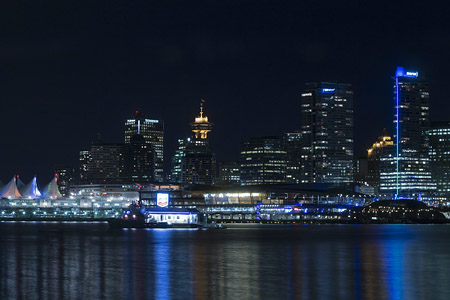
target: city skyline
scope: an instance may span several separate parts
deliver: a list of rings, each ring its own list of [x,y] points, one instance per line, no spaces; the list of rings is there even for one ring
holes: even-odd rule
[[[373,4],[363,7],[358,4],[318,3],[282,3],[276,7],[264,2],[258,3],[258,10],[251,3],[206,5],[208,3],[180,4],[175,7],[165,4],[138,6],[114,3],[91,3],[88,10],[82,3],[76,7],[67,2],[44,7],[36,3],[25,7],[13,2],[1,10],[2,21],[16,26],[5,26],[0,57],[4,81],[1,96],[4,106],[2,156],[10,158],[3,162],[0,177],[4,182],[16,172],[31,179],[36,172],[39,178],[50,179],[56,164],[76,164],[77,150],[89,146],[100,132],[106,142],[121,142],[122,123],[136,110],[143,111],[151,117],[165,121],[165,161],[169,161],[176,148],[177,140],[191,135],[188,124],[196,114],[198,99],[207,99],[208,115],[216,125],[211,138],[211,147],[216,153],[218,161],[237,160],[240,142],[252,136],[280,135],[300,129],[300,94],[305,83],[324,81],[351,83],[354,90],[355,112],[355,154],[364,153],[383,128],[392,129],[392,76],[397,66],[419,71],[430,84],[430,120],[445,121],[447,107],[445,90],[450,65],[446,51],[449,47],[446,10],[441,8],[425,8],[415,1],[407,3]],[[405,29],[400,36],[393,29],[404,23]]]

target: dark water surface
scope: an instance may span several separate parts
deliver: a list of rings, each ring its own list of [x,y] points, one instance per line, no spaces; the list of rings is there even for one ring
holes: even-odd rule
[[[252,226],[222,230],[128,229],[111,231],[106,223],[10,223],[0,222],[0,299],[450,299],[450,225],[304,225],[280,227]]]

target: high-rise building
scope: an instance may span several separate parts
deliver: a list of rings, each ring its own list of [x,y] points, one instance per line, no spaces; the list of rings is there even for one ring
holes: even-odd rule
[[[319,82],[306,84],[305,90],[301,95],[301,120],[302,124],[301,139],[301,183],[326,183],[331,185],[342,186],[351,184],[353,180],[353,92],[350,84],[340,83]]]
[[[369,172],[368,163],[368,158],[366,157],[355,157],[353,162],[354,164],[354,169],[353,174],[354,178],[353,181],[355,185],[363,186],[364,185],[368,185]]]
[[[88,176],[88,167],[90,159],[90,154],[89,150],[84,149],[79,151],[79,161],[80,165],[79,174],[79,181],[83,184],[86,180]]]
[[[278,136],[268,136],[264,137],[252,137],[241,143],[240,160],[240,177],[241,185],[281,184],[286,182],[287,155],[283,143],[282,137]]]
[[[383,134],[381,135],[375,143],[373,143],[372,147],[367,150],[368,156],[368,172],[367,181],[368,185],[375,187],[379,190],[380,186],[381,164],[380,158],[384,158],[391,153],[394,146],[391,136],[384,130]]]
[[[301,143],[301,132],[295,132],[291,133],[284,133],[283,138],[284,148],[287,154],[286,179],[287,183],[297,184],[301,182],[301,171],[300,167],[301,163],[301,150],[302,152]]]
[[[240,164],[235,162],[225,162],[220,164],[219,171],[219,175],[218,184],[225,186],[239,185],[240,183]]]
[[[213,123],[209,122],[207,116],[204,116],[203,107],[204,100],[202,98],[200,108],[200,115],[195,118],[194,122],[190,124],[194,135],[193,137],[186,145],[184,157],[181,158],[181,181],[183,184],[194,185],[212,185],[215,183],[216,173],[216,165],[215,154],[212,153],[209,145],[208,134],[212,130]]]
[[[127,181],[126,174],[126,159],[127,153],[125,144],[117,144],[97,142],[97,143],[92,144],[89,154],[90,155],[89,159],[86,182],[91,183],[121,183]]]
[[[395,105],[394,120],[395,129],[394,140],[394,147],[390,153],[381,158],[380,187],[380,193],[393,194],[395,198],[411,198],[418,199],[430,192],[435,190],[435,186],[431,179],[429,151],[429,146],[427,137],[425,132],[429,127],[429,93],[428,84],[420,78],[418,71],[408,71],[401,67],[398,67],[394,78],[394,101]]]
[[[174,183],[180,183],[182,182],[181,177],[182,179],[182,159],[185,155],[186,149],[187,144],[189,143],[191,139],[190,138],[187,138],[183,139],[178,139],[178,147],[173,157],[172,158],[172,167],[170,177],[170,181]]]
[[[57,184],[59,191],[63,197],[69,196],[68,195],[70,187],[74,184],[74,170],[75,169],[70,166],[58,165],[55,168],[55,174],[57,178]]]
[[[164,149],[163,145],[164,139],[164,124],[162,120],[155,120],[147,118],[142,112],[136,111],[135,117],[131,119],[127,119],[125,122],[125,133],[124,135],[126,144],[129,144],[133,135],[138,134],[142,135],[144,138],[146,143],[151,145],[155,152],[154,172],[155,174],[154,180],[158,182],[164,182],[164,170],[163,166],[164,162]]]
[[[448,200],[450,193],[450,121],[444,122],[432,122],[430,127],[427,133],[429,137],[430,149],[430,156],[431,162],[430,162],[432,178],[436,185],[436,193],[441,196],[445,196]]]
[[[128,146],[126,150],[126,177],[132,182],[136,182],[141,183],[154,181],[155,175],[155,169],[154,171],[155,163],[155,152],[153,147],[149,144],[145,142],[145,138],[140,134],[136,134],[131,136],[130,143],[124,146]]]

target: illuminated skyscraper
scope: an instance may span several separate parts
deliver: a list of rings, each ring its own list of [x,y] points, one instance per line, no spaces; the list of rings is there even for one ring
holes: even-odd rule
[[[240,177],[241,185],[281,184],[286,182],[286,176],[287,156],[284,148],[282,136],[268,136],[266,137],[252,137],[241,143],[240,162]]]
[[[338,83],[321,82],[306,84],[306,89],[301,95],[301,120],[302,124],[301,139],[301,183],[326,183],[332,185],[344,186],[352,183],[353,179],[353,92],[350,84]]]
[[[170,176],[170,181],[174,183],[181,183],[182,165],[182,160],[186,153],[186,147],[188,143],[189,143],[191,139],[189,138],[185,138],[187,139],[178,139],[178,148],[175,152],[174,156],[172,158],[172,168]]]
[[[439,196],[443,196],[448,199],[450,196],[450,122],[432,122],[430,128],[427,133],[428,133],[430,145],[431,172],[433,181],[436,183],[436,191]]]
[[[394,123],[395,127],[394,142],[395,147],[381,159],[380,188],[381,193],[393,194],[400,198],[412,198],[419,199],[422,194],[435,190],[435,186],[432,182],[431,178],[428,140],[425,132],[429,127],[429,92],[428,85],[424,80],[420,79],[418,71],[406,71],[403,67],[398,67],[394,79],[394,104],[395,102]]]
[[[128,147],[125,148],[126,152],[125,154],[126,164],[126,176],[131,182],[135,182],[142,183],[154,181],[155,152],[153,147],[149,144],[145,142],[145,138],[139,134],[134,134],[130,140],[130,144],[126,144]]]
[[[297,184],[301,182],[301,171],[300,167],[301,163],[301,132],[294,132],[292,133],[285,133],[283,136],[283,140],[284,148],[287,154],[286,178],[286,182],[289,183]]]
[[[211,152],[209,144],[208,135],[212,128],[213,123],[209,122],[207,116],[204,116],[203,107],[204,100],[202,98],[200,109],[200,115],[196,117],[194,122],[190,123],[194,136],[186,145],[184,157],[181,158],[181,181],[183,184],[194,185],[212,185],[215,183],[216,171],[216,165],[215,154]]]
[[[127,119],[125,122],[125,143],[129,144],[133,135],[138,134],[143,136],[147,144],[151,145],[155,152],[154,173],[154,177],[155,181],[160,182],[164,181],[164,171],[163,167],[164,159],[164,149],[163,145],[164,139],[164,124],[162,120],[155,120],[147,118],[145,115],[138,111],[136,111],[136,116],[132,119]]]
[[[371,186],[375,187],[379,190],[380,186],[381,164],[380,158],[384,158],[392,152],[394,148],[394,143],[385,130],[382,135],[378,139],[372,146],[368,151],[368,170],[367,183]],[[385,164],[385,162],[382,163]]]

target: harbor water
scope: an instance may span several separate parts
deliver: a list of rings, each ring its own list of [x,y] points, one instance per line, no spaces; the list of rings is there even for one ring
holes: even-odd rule
[[[289,299],[450,299],[450,225],[235,225],[223,230],[173,229],[110,229],[106,223],[46,222],[0,222],[0,299]]]

